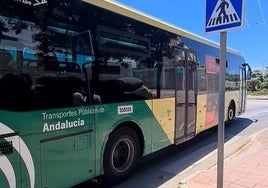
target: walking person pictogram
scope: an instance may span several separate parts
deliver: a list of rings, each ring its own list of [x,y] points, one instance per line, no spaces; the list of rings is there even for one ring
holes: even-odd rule
[[[221,23],[222,21],[225,22],[225,19],[228,23],[229,21],[229,19],[227,14],[226,13],[226,9],[230,8],[229,7],[229,3],[227,2],[225,1],[227,0],[220,0],[222,1],[216,11],[217,13],[220,9],[219,15],[218,13],[217,23]],[[221,15],[223,15],[223,20],[221,16]]]

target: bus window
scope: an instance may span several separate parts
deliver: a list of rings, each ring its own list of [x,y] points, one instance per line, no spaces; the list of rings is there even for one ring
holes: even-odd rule
[[[65,26],[61,25],[52,27],[48,25],[45,32],[33,22],[12,18],[13,22],[8,21],[7,17],[1,16],[3,24],[8,28],[12,28],[14,24],[24,22],[24,27],[17,33],[10,30],[5,31],[5,35],[11,36],[2,39],[1,44],[6,46],[0,46],[1,59],[0,64],[0,109],[19,111],[25,111],[37,109],[70,107],[74,106],[73,97],[73,93],[80,91],[82,87],[86,98],[90,99],[89,83],[87,77],[88,75],[83,70],[83,64],[94,62],[94,55],[92,46],[86,44],[90,44],[91,38],[89,31],[83,32],[83,36],[76,31],[63,32]],[[13,38],[24,38],[24,43],[18,46],[14,46]],[[88,100],[84,105],[89,104]],[[22,37],[27,34],[27,38]],[[58,40],[59,37],[63,40]]]
[[[12,67],[11,64],[12,61],[12,57],[11,53],[8,52],[8,51],[4,49],[0,49],[0,68],[3,69],[8,69],[6,68]]]
[[[205,67],[198,67],[197,70],[197,78],[198,88],[197,88],[199,93],[205,93],[206,91],[206,71]]]
[[[114,29],[105,26],[97,25],[97,34],[98,54],[96,54],[96,60],[93,65],[92,70],[92,86],[101,97],[103,103],[111,103],[128,101],[149,99],[153,97],[153,91],[154,87],[152,83],[153,79],[149,76],[154,76],[149,72],[154,68],[149,64],[150,50],[150,42],[149,38],[137,35],[132,33]]]
[[[99,49],[106,51],[110,51],[122,53],[132,55],[136,55],[149,57],[150,55],[150,40],[147,38],[131,34],[131,33],[124,32],[116,30],[106,27],[102,26],[98,26],[98,43]]]
[[[114,53],[111,55],[107,53],[103,53],[101,59],[97,59],[93,66],[92,71],[92,88],[95,88],[96,93],[100,95],[103,103],[124,102],[124,101],[141,100],[148,99],[152,98],[152,93],[151,86],[149,82],[148,74],[143,70],[138,69],[138,67],[142,58],[140,59],[124,56],[120,56],[120,54]]]

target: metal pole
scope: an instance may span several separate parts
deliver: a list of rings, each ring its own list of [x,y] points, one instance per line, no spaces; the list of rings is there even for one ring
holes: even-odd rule
[[[224,162],[224,132],[225,102],[225,92],[226,72],[226,46],[227,32],[221,32],[220,35],[220,65],[219,86],[219,91],[218,112],[218,149],[217,170],[217,188],[223,188],[223,182]]]

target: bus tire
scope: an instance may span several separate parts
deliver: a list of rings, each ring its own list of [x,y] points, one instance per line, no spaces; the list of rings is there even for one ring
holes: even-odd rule
[[[127,178],[140,159],[140,147],[139,138],[136,132],[132,129],[128,127],[123,127],[116,130],[110,135],[106,146],[104,152],[103,163],[104,175],[104,179],[106,183],[111,184],[117,184],[121,182]]]
[[[233,120],[235,116],[235,106],[233,102],[231,102],[228,108],[227,115],[227,121],[229,122]]]

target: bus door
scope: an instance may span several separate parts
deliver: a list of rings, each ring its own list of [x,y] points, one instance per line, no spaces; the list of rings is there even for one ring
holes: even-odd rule
[[[187,49],[181,49],[177,48],[179,49],[175,49],[176,63],[176,92],[176,113],[175,136],[175,142],[178,143],[190,137],[194,136],[196,128],[196,70],[197,72],[196,65],[197,67],[196,58],[196,53]]]
[[[241,113],[245,112],[245,104],[246,98],[245,100],[246,96],[246,68],[245,66],[241,66],[240,69],[240,106],[239,113]]]

